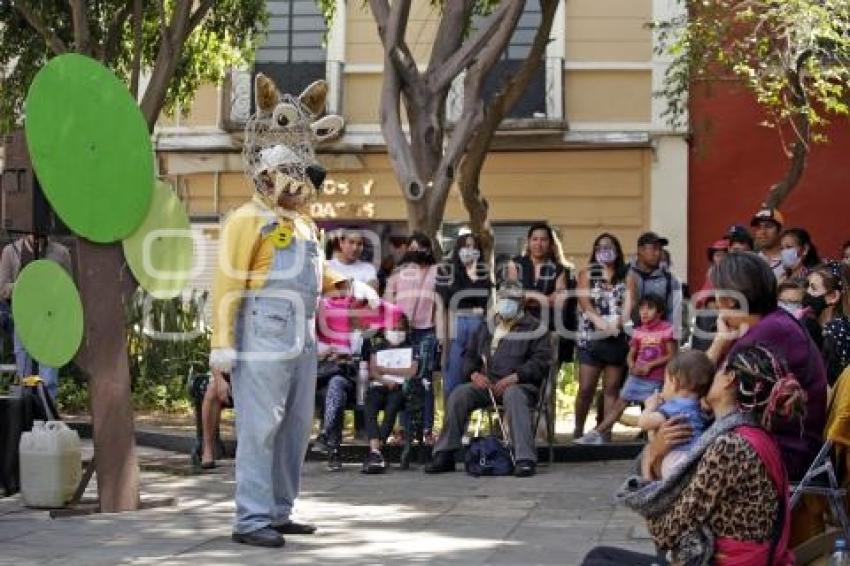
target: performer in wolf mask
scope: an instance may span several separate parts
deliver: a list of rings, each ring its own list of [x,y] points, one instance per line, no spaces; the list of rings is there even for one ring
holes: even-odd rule
[[[347,289],[351,294],[376,306],[379,298],[368,285],[347,280],[324,269],[316,226],[302,208],[320,188],[326,173],[316,160],[314,145],[338,134],[344,125],[340,116],[323,115],[327,86],[322,80],[311,84],[298,98],[280,93],[271,80],[259,73],[255,80],[256,112],[246,125],[243,153],[247,171],[256,189],[253,199],[230,214],[222,228],[217,271],[213,292],[214,320],[210,364],[220,396],[228,394],[226,376],[230,373],[236,416],[237,445],[236,466],[236,516],[232,537],[237,542],[259,546],[283,546],[283,534],[312,534],[316,527],[294,521],[290,515],[300,487],[300,476],[313,418],[317,361],[314,317],[318,296],[324,291]]]

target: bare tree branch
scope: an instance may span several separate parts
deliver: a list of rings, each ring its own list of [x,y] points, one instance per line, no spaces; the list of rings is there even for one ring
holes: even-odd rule
[[[374,18],[378,26],[378,31],[382,42],[385,42],[386,27],[389,17],[389,12],[390,10],[388,0],[369,0],[370,6]]]
[[[72,19],[76,48],[77,52],[88,55],[91,55],[91,37],[88,19],[87,0],[69,0],[72,14]]]
[[[463,203],[469,214],[471,228],[473,232],[482,236],[482,244],[489,255],[492,247],[492,237],[488,221],[489,202],[481,194],[479,180],[491,142],[500,123],[520,99],[524,93],[528,84],[544,60],[546,47],[550,40],[551,30],[558,4],[558,0],[543,0],[542,5],[541,23],[536,33],[529,53],[516,75],[507,81],[488,105],[484,113],[484,120],[466,146],[465,153],[459,165],[458,183]]]
[[[461,46],[466,25],[471,15],[475,0],[456,0],[445,4],[439,28],[434,40],[428,68],[429,72],[433,71],[448,59]]]
[[[167,91],[179,62],[179,55],[183,45],[191,30],[188,27],[191,17],[192,2],[186,1],[176,2],[173,11],[170,21],[167,20],[164,3],[160,0],[158,4],[160,11],[160,22],[161,36],[157,57],[154,63],[152,73],[140,105],[151,132],[164,104]]]
[[[12,4],[18,12],[23,16],[31,27],[41,35],[54,54],[57,55],[67,52],[67,47],[60,37],[47,27],[45,23],[29,6],[24,0],[18,0]]]
[[[789,169],[785,176],[770,188],[764,206],[773,208],[782,203],[798,184],[804,172],[808,155],[811,135],[811,124],[807,113],[809,101],[802,80],[802,74],[805,64],[814,54],[813,50],[807,49],[797,55],[794,66],[787,71],[788,80],[794,105],[798,110],[790,122],[797,139],[792,148]]]
[[[475,35],[464,43],[462,47],[453,54],[446,62],[429,74],[429,84],[433,93],[449,87],[454,79],[464,68],[468,67],[470,63],[488,43],[493,35],[500,29],[500,25],[508,13],[521,13],[526,0],[509,0],[501,3],[498,9],[489,16]]]
[[[214,4],[215,0],[202,0],[189,20],[188,29],[188,34],[201,25],[202,21]]]
[[[398,70],[386,60],[381,102],[381,126],[386,142],[387,150],[405,194],[420,198],[424,191],[424,185],[423,180],[419,178],[410,143],[403,130],[400,109],[400,98],[401,90]]]
[[[141,69],[142,47],[142,20],[143,16],[142,7],[142,0],[133,0],[133,53],[131,69],[130,92],[137,101],[140,97],[139,88],[139,84]]]

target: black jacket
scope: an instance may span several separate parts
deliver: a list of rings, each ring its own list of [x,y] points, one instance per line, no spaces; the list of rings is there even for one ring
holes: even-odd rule
[[[500,342],[496,352],[491,355],[492,334],[488,324],[482,324],[479,329],[471,338],[465,349],[463,369],[464,376],[468,381],[473,372],[481,371],[484,366],[482,356],[487,358],[488,377],[492,380],[497,380],[510,374],[516,372],[520,383],[540,385],[551,369],[552,355],[548,331],[536,338],[518,338],[512,335],[523,332],[530,333],[539,328],[539,320],[528,314],[524,314],[507,335]]]

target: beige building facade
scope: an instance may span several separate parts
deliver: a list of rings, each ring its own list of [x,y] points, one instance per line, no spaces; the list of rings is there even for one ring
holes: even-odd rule
[[[557,228],[566,254],[577,266],[585,264],[593,238],[604,230],[618,235],[628,253],[634,250],[636,237],[649,228],[670,237],[676,272],[686,273],[687,211],[687,146],[683,132],[671,130],[661,116],[665,102],[654,97],[667,64],[654,53],[649,21],[669,17],[678,4],[675,0],[564,0],[559,7],[544,65],[516,115],[507,120],[495,141],[480,180],[497,234],[497,252],[506,255],[520,252],[523,231],[531,222],[545,220]],[[259,70],[292,87],[323,77],[331,86],[330,109],[346,117],[345,135],[322,151],[321,159],[330,172],[322,193],[311,209],[316,220],[329,227],[353,223],[398,232],[404,230],[405,204],[389,160],[378,121],[384,54],[366,3],[338,0],[336,17],[323,46],[320,42],[322,21],[311,0],[271,0],[271,30],[252,69],[234,70],[223,87],[202,87],[187,115],[161,120],[155,134],[160,173],[174,184],[213,250],[216,222],[221,216],[250,197],[252,189],[242,170],[240,130],[251,111],[252,74]],[[418,62],[426,62],[440,16],[428,0],[414,0],[407,40]],[[522,57],[536,29],[535,2],[531,0],[506,55],[505,69]],[[468,218],[458,194],[453,189],[445,215],[447,237]],[[462,86],[454,88],[446,111],[450,121],[461,112]]]

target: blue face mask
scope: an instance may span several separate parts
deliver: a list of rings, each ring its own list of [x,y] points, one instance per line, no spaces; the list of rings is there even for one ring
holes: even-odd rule
[[[504,320],[513,320],[517,318],[520,310],[520,306],[518,301],[510,299],[500,299],[497,305],[497,311],[500,317]]]
[[[799,256],[797,248],[786,248],[781,250],[781,261],[783,266],[787,269],[793,269],[797,264],[799,260]]]

